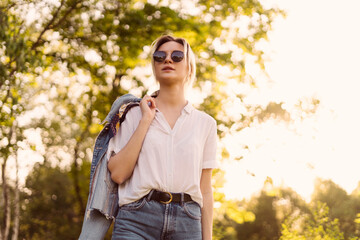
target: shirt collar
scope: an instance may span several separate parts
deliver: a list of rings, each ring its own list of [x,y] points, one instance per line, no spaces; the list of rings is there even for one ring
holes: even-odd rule
[[[194,109],[194,108],[190,102],[188,100],[187,103],[184,108],[183,110],[187,113],[190,114]]]
[[[183,111],[184,111],[188,114],[190,114],[194,109],[194,108],[190,102],[188,100],[187,103],[183,109]],[[156,91],[151,94],[151,97],[155,97],[156,98],[159,92],[159,90]],[[157,109],[156,107],[156,111],[160,111]]]
[[[182,111],[183,111],[188,114],[190,114],[194,109],[194,108],[190,102],[188,100],[188,102],[185,106]],[[159,112],[161,111],[157,108],[156,107],[155,111]]]

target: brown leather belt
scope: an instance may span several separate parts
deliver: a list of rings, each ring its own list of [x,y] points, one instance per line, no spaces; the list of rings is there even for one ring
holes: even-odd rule
[[[178,203],[185,202],[193,201],[190,195],[186,193],[176,193],[164,192],[156,190],[154,190],[148,194],[151,194],[150,200],[154,200],[164,204],[168,204],[172,202]],[[182,200],[182,196],[183,194],[183,198]]]

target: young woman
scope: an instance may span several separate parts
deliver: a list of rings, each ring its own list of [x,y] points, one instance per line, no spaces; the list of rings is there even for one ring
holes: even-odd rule
[[[134,107],[130,109],[116,136],[110,140],[108,151],[108,167],[113,181],[119,184],[118,190],[119,198],[119,211],[115,222],[112,239],[199,239],[208,240],[212,238],[213,198],[211,183],[212,168],[216,168],[216,121],[204,112],[194,109],[185,97],[185,89],[192,84],[196,71],[194,54],[186,40],[166,35],[159,38],[152,44],[152,66],[155,77],[161,86],[156,96],[144,96],[139,107]]]

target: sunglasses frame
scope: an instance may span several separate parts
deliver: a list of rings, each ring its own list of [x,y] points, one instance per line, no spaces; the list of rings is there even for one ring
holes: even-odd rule
[[[153,59],[155,62],[159,62],[160,63],[164,62],[168,55],[165,51],[155,51],[153,54]],[[184,59],[185,55],[183,51],[175,50],[171,53],[171,57],[172,61],[176,62],[180,62]],[[175,53],[181,53],[182,55],[180,60],[178,60],[173,54]],[[160,53],[164,55],[162,56],[155,56],[156,53]]]

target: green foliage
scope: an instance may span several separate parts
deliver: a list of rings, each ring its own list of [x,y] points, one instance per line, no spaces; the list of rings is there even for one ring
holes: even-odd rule
[[[235,224],[236,234],[236,239],[251,239],[255,240],[262,239],[279,239],[281,231],[281,224],[287,219],[291,217],[295,217],[301,214],[305,214],[309,212],[307,204],[297,193],[290,189],[286,188],[274,188],[272,185],[271,180],[269,177],[264,184],[263,190],[257,195],[252,197],[250,200],[241,202],[241,209],[250,212],[254,215],[254,218],[249,221],[237,224]]]
[[[219,192],[214,193],[215,206],[214,239],[278,239],[285,240],[289,239],[310,240],[359,239],[355,232],[347,239],[340,227],[342,221],[330,217],[331,208],[327,207],[326,204],[318,202],[316,206],[312,207],[308,204],[292,190],[283,188],[273,189],[267,187],[260,194],[247,201],[236,202],[225,199],[225,195]],[[76,214],[78,206],[74,203],[77,197],[74,191],[72,168],[62,170],[58,167],[51,167],[48,162],[44,164],[36,164],[33,171],[27,178],[22,200],[22,212],[20,238],[31,239],[76,239],[81,223],[82,218]],[[78,171],[83,175],[88,175],[90,164],[83,164]],[[215,174],[215,186],[222,186],[221,171]],[[88,179],[84,176],[81,188],[88,188]],[[359,215],[354,221],[358,221]],[[109,235],[106,239],[110,239]]]
[[[75,196],[71,179],[68,173],[56,167],[52,167],[46,163],[44,164],[36,164],[33,169],[32,173],[26,178],[26,190],[23,194],[23,205],[22,203],[23,214],[21,218],[20,238],[29,239],[76,239],[81,226],[81,221],[74,208]]]
[[[293,220],[285,222],[282,226],[282,235],[280,240],[290,240],[294,239],[305,240],[309,239],[320,240],[340,240],[345,239],[343,234],[340,230],[339,223],[338,219],[331,220],[329,217],[329,208],[323,203],[318,202],[317,207],[312,211],[312,215],[308,215],[304,220],[304,229],[303,233],[300,233],[292,228],[296,227],[297,222]]]
[[[357,217],[354,221],[355,223],[360,224],[360,212],[359,214],[358,212]]]
[[[269,187],[269,183],[272,181],[269,179],[264,183],[264,188],[258,195],[254,196],[248,201],[244,200],[239,202],[228,201],[220,198],[225,198],[225,196],[215,192],[215,200],[219,199],[222,203],[221,207],[215,209],[214,234],[214,239],[251,239],[255,240],[264,239],[279,239],[281,230],[281,223],[290,216],[295,216],[300,213],[307,213],[308,209],[305,202],[297,193],[290,189]]]
[[[276,217],[276,211],[274,205],[275,197],[267,195],[264,191],[259,197],[250,201],[250,205],[248,207],[249,210],[255,214],[255,220],[251,222],[246,222],[243,224],[237,226],[237,239],[251,239],[255,240],[268,239],[278,239],[280,235],[279,228],[279,223]]]
[[[315,188],[311,202],[309,205],[310,211],[304,211],[295,215],[288,216],[282,225],[282,233],[281,240],[292,239],[355,239],[359,239],[360,235],[358,219],[359,206],[359,200],[356,194],[349,195],[341,188],[329,180],[324,180],[318,179],[315,184]]]
[[[318,179],[315,184],[315,189],[314,193],[312,197],[312,202],[314,205],[319,202],[325,203],[329,208],[329,217],[332,219],[339,219],[339,224],[340,230],[343,232],[346,239],[355,234],[360,238],[360,234],[358,231],[358,227],[356,221],[357,213],[360,213],[360,206],[359,197],[349,195],[340,187],[330,180],[322,180]]]
[[[214,239],[236,239],[236,227],[238,224],[242,224],[246,222],[251,222],[255,220],[255,215],[250,211],[242,207],[240,202],[238,202],[231,200],[226,200],[224,193],[215,192],[214,197],[215,202],[222,204],[217,208],[215,208],[214,234]]]

